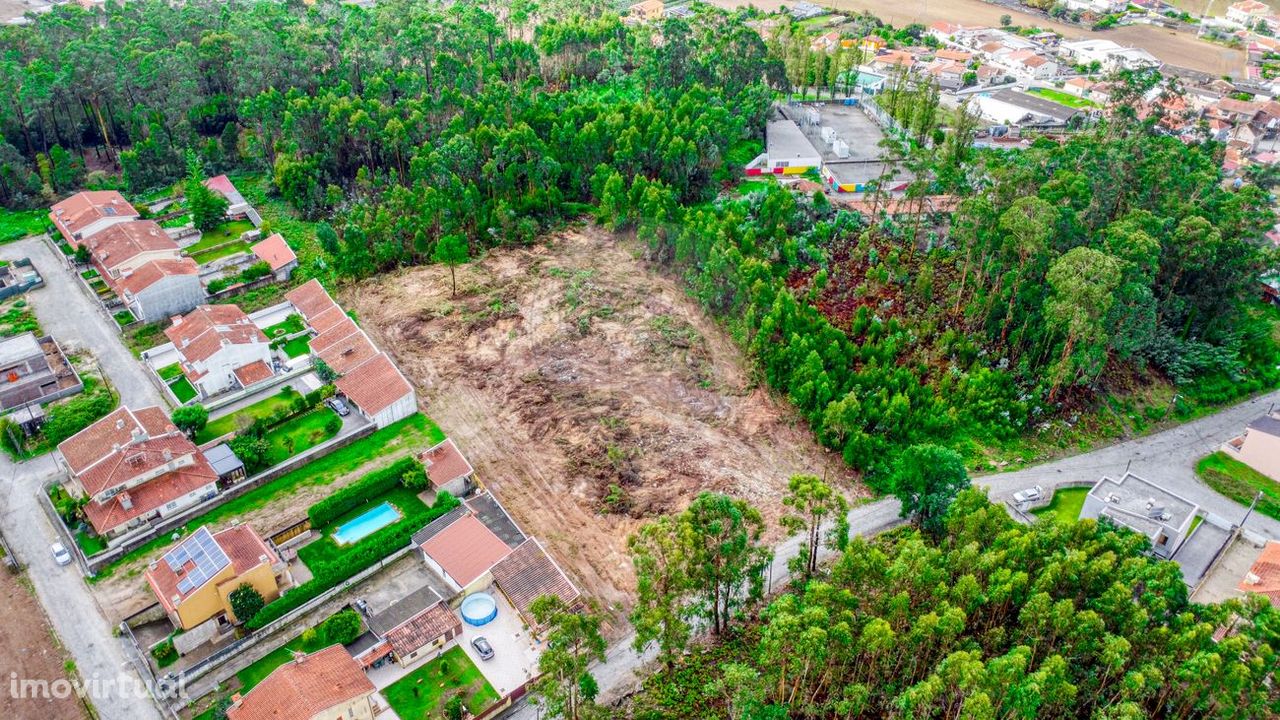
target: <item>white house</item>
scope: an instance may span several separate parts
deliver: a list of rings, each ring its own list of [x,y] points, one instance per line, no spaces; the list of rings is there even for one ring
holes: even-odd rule
[[[1164,558],[1170,558],[1189,534],[1199,509],[1196,504],[1159,486],[1131,473],[1126,473],[1119,481],[1103,476],[1086,495],[1079,519],[1105,518],[1118,525],[1126,527],[1146,536],[1151,540],[1153,553]]]
[[[49,217],[64,239],[73,247],[79,247],[82,241],[112,225],[137,219],[139,215],[138,211],[117,191],[86,191],[75,194],[52,206]]]
[[[746,167],[746,175],[775,174],[801,174],[811,169],[818,168],[822,163],[821,155],[800,128],[796,122],[784,116],[777,115],[766,125],[766,150]],[[798,111],[803,115],[814,111],[804,108]]]
[[[1242,0],[1229,6],[1226,12],[1226,19],[1232,23],[1244,27],[1251,27],[1260,19],[1272,14],[1271,8],[1266,4],[1257,0]]]
[[[1150,53],[1137,48],[1126,48],[1110,40],[1091,39],[1064,43],[1059,46],[1060,55],[1067,57],[1080,64],[1088,64],[1096,61],[1107,71],[1134,70],[1144,67],[1159,67],[1162,63]]]
[[[179,355],[182,371],[204,399],[226,391],[250,386],[268,379],[274,374],[269,339],[237,305],[202,305],[187,315],[174,318],[173,325],[164,331]]]
[[[114,286],[118,294],[138,320],[145,322],[155,322],[174,315],[190,311],[205,300],[206,295],[198,273],[199,269],[194,260],[184,257],[179,259],[160,259],[147,262],[129,275],[117,281]]]

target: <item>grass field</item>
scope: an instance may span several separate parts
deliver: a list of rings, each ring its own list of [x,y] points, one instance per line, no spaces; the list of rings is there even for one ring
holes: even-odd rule
[[[1064,488],[1056,490],[1049,505],[1033,511],[1034,515],[1041,518],[1049,518],[1058,522],[1070,523],[1078,520],[1086,496],[1090,488]]]
[[[1037,95],[1051,101],[1073,108],[1093,108],[1098,107],[1096,103],[1090,100],[1074,96],[1066,92],[1048,88],[1033,88],[1028,91],[1030,94]]]
[[[309,337],[301,336],[288,341],[280,347],[289,358],[296,358],[310,353],[309,343]]]
[[[185,403],[197,396],[197,392],[186,377],[181,377],[176,381],[169,384],[169,388],[180,403]]]
[[[156,371],[158,376],[162,379],[166,381],[172,380],[182,375],[182,371],[180,366],[177,362],[161,368]]]
[[[29,236],[44,233],[49,222],[48,217],[50,211],[43,209],[23,211],[0,210],[0,243],[6,243]]]
[[[303,452],[335,436],[338,432],[328,430],[329,420],[337,417],[330,409],[323,407],[291,419],[274,428],[264,436],[270,446],[267,458],[268,466],[273,466],[295,455]],[[338,424],[339,431],[342,426]]]
[[[238,430],[242,421],[246,426],[257,420],[268,417],[283,409],[288,409],[301,395],[291,387],[285,386],[282,390],[267,398],[237,411],[210,421],[197,436],[196,441],[202,443]]]
[[[1262,494],[1257,503],[1256,512],[1280,520],[1280,484],[1220,450],[1203,458],[1196,464],[1196,472],[1211,488],[1246,507],[1253,502],[1258,493]]]
[[[291,312],[283,322],[265,328],[263,332],[268,338],[273,340],[282,335],[289,335],[300,332],[305,328],[300,315]]]
[[[445,435],[430,418],[418,413],[309,463],[189,521],[186,525],[173,531],[183,535],[203,525],[219,527],[228,520],[249,510],[265,507],[302,487],[329,485],[339,478],[355,472],[376,459],[391,460],[396,451],[429,447],[443,440]],[[169,533],[143,545],[102,569],[97,577],[107,577],[116,567],[175,542]]]
[[[352,545],[340,546],[332,538],[332,532],[346,523],[384,502],[389,502],[401,511],[402,517],[397,522],[403,521],[406,516],[425,513],[428,508],[413,490],[398,485],[391,490],[371,499],[321,528],[313,528],[322,538],[299,548],[298,557],[309,567],[316,567],[317,563],[330,562],[349,549]]]
[[[459,693],[464,695],[464,705],[474,716],[498,700],[498,695],[462,649],[455,646],[444,653],[441,657],[422,666],[383,690],[383,695],[400,718],[430,718],[443,717],[444,704],[450,696]]]
[[[199,264],[205,264],[240,253],[245,253],[249,251],[250,246],[248,242],[232,242],[222,247],[201,251],[197,253],[191,253],[191,257]]]
[[[127,310],[116,311],[113,316],[118,325],[123,327],[135,321],[135,318],[131,312]]]
[[[193,256],[212,247],[238,239],[242,234],[254,229],[253,224],[247,220],[231,220],[223,223],[202,234],[201,239],[194,244],[183,249],[188,253]]]

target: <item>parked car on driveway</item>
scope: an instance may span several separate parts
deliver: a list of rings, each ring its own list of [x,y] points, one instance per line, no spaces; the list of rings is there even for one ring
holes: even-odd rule
[[[340,399],[335,397],[329,399],[327,402],[330,408],[340,416],[345,417],[350,414],[350,408]]]
[[[1028,502],[1040,499],[1043,495],[1043,490],[1041,486],[1037,485],[1014,493],[1013,498],[1015,502],[1020,503]]]
[[[483,660],[488,660],[494,657],[494,652],[491,646],[483,636],[472,639],[471,643],[473,647]]]
[[[64,566],[69,565],[72,561],[71,555],[65,546],[60,542],[56,542],[51,545],[51,550],[56,563],[60,566]]]

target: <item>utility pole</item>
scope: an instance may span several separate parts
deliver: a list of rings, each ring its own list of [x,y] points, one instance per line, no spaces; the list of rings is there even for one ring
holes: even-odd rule
[[[1260,490],[1256,494],[1251,504],[1239,524],[1242,529],[1245,523],[1254,510],[1258,501],[1262,498],[1263,494]]]

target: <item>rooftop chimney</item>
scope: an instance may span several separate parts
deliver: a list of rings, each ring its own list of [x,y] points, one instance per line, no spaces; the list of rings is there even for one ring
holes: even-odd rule
[[[121,507],[125,510],[130,510],[134,507],[129,493],[126,491],[119,494]]]
[[[123,429],[125,424],[123,419],[121,418],[116,420],[116,429],[121,430],[119,429]]]

